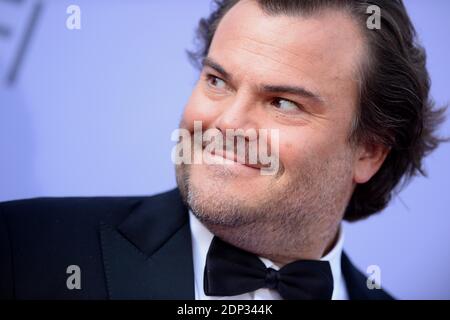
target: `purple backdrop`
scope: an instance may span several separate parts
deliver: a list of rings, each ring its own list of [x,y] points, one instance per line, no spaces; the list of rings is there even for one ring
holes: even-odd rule
[[[170,157],[172,145],[170,134],[177,126],[184,106],[196,79],[196,71],[189,65],[184,50],[192,47],[193,32],[199,18],[209,13],[209,0],[184,1],[76,0],[42,0],[0,1],[0,201],[40,196],[146,195],[164,191],[175,186],[174,172]],[[354,224],[346,224],[346,250],[364,272],[369,265],[380,265],[382,285],[399,298],[429,298],[450,299],[450,215],[450,145],[446,144],[425,161],[430,178],[418,178],[396,197],[388,209],[376,217]],[[429,67],[433,82],[432,92],[439,105],[449,101],[448,80],[450,66],[448,62],[450,21],[450,3],[446,0],[407,0],[407,6],[429,55]],[[67,6],[75,4],[81,7],[81,30],[66,29]],[[450,121],[441,130],[443,135],[450,136]]]

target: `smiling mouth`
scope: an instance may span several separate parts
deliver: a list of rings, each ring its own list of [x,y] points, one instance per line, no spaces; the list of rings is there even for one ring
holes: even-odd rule
[[[220,150],[214,150],[211,152],[209,152],[210,155],[222,158],[225,160],[225,164],[239,164],[255,170],[260,170],[263,168],[268,168],[271,166],[258,163],[255,164],[249,163],[246,160],[245,162],[239,161],[237,154],[233,152],[229,152]],[[248,158],[246,155],[246,159]]]

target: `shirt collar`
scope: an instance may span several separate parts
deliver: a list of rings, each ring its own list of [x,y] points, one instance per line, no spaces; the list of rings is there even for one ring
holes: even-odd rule
[[[203,274],[208,250],[214,236],[197,218],[189,209],[189,215],[192,240],[193,259],[194,267],[196,292],[203,292]],[[332,298],[333,300],[340,299],[344,299],[341,288],[343,283],[341,271],[341,258],[344,240],[344,234],[342,226],[339,227],[338,238],[333,248],[323,257],[319,260],[329,262],[333,278],[334,288]],[[259,257],[266,267],[271,267],[278,270],[278,266],[268,259]]]

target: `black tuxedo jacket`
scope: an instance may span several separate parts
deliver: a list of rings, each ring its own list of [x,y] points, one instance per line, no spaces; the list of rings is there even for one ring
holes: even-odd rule
[[[0,204],[0,298],[5,299],[194,299],[194,275],[188,211],[182,202],[178,188],[168,192],[149,197],[43,198],[5,202]],[[368,290],[365,277],[353,266],[347,256],[343,253],[342,268],[350,299],[391,299],[383,290]],[[81,289],[68,289],[66,282],[71,273],[67,273],[67,268],[72,265],[79,266]]]

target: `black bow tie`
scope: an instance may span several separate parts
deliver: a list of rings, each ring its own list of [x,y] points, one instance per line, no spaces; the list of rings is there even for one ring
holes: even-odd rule
[[[276,289],[283,299],[294,300],[311,300],[316,299],[327,300],[331,299],[333,288],[333,279],[329,262],[312,260],[300,260],[288,264],[277,271],[271,268],[266,268],[263,262],[256,256],[233,246],[221,240],[215,236],[208,251],[204,273],[204,290],[206,295],[213,296],[231,296],[251,292],[261,288]]]

